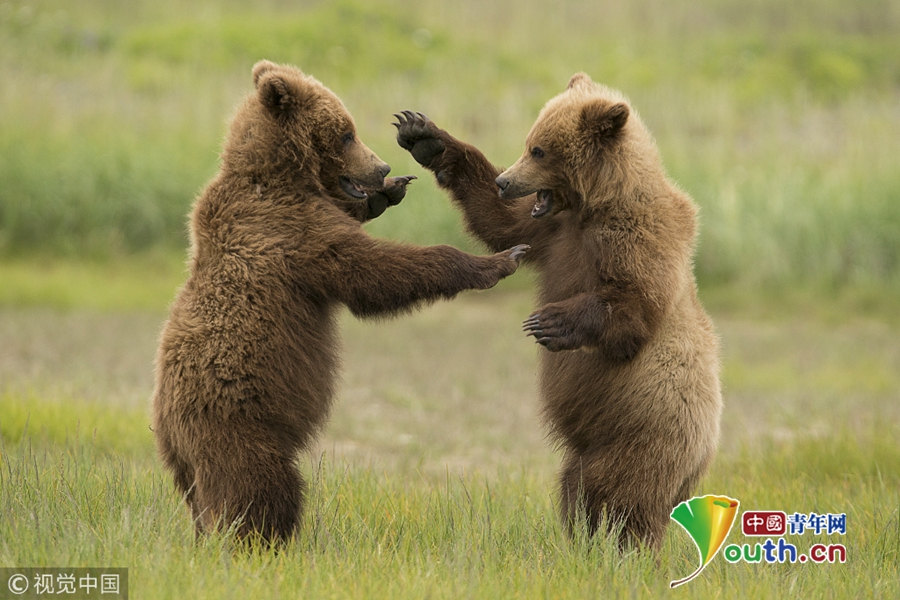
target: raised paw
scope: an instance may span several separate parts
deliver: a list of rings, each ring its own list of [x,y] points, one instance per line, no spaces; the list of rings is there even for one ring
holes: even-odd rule
[[[363,221],[371,220],[383,214],[388,207],[398,205],[405,195],[407,186],[411,180],[416,179],[414,175],[388,178],[384,180],[384,187],[377,189],[364,188],[363,190],[367,196],[366,200],[367,208],[364,216]]]
[[[530,246],[526,244],[521,244],[512,248],[508,251],[510,259],[515,261],[517,265],[520,264],[521,260],[525,255],[530,248]]]
[[[445,148],[443,141],[438,136],[439,128],[424,114],[417,112],[407,110],[394,114],[398,121],[397,123],[391,123],[398,129],[397,140],[399,145],[410,152],[413,157],[418,163],[427,168],[432,167],[436,158],[442,154]]]
[[[389,206],[396,206],[405,196],[408,184],[413,180],[418,178],[412,174],[406,176],[398,176],[385,179],[383,188],[370,192],[370,197],[375,194],[383,195],[387,200]]]
[[[575,331],[567,324],[564,312],[551,304],[544,307],[539,311],[532,314],[523,323],[523,329],[527,336],[533,336],[536,342],[552,352],[575,349],[583,345]]]
[[[521,244],[483,259],[484,268],[482,272],[484,279],[478,287],[478,289],[487,289],[494,286],[502,279],[511,275],[517,271],[521,259],[530,248],[528,245]]]

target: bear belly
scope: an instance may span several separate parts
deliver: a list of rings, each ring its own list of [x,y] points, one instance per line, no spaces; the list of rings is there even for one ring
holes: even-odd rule
[[[715,339],[691,339],[705,336],[702,329],[676,326],[673,321],[665,324],[654,338],[630,361],[607,360],[600,352],[573,351],[541,354],[541,379],[543,410],[552,434],[568,447],[581,454],[591,454],[599,449],[646,444],[648,448],[655,448],[660,441],[686,448],[693,445],[702,455],[713,450],[717,442],[719,417],[722,404],[718,380],[718,367]]]
[[[316,322],[316,328],[293,320],[246,319],[218,327],[203,326],[193,327],[177,313],[172,316],[164,331],[159,366],[159,386],[154,403],[158,421],[165,421],[163,428],[170,432],[174,447],[179,448],[189,462],[208,443],[212,443],[225,432],[265,438],[288,453],[305,448],[326,420],[331,406],[338,363],[336,345],[336,325],[330,311],[319,315],[314,310],[302,312]]]

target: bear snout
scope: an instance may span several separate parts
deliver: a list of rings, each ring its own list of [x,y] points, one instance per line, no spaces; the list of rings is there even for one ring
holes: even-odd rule
[[[359,182],[366,187],[370,187],[374,189],[379,189],[383,187],[385,178],[391,171],[391,167],[373,154],[371,158],[373,164],[371,170],[368,174],[359,178]]]
[[[355,175],[351,173],[346,173],[345,177],[361,187],[377,190],[384,187],[386,177],[391,171],[391,167],[374,156],[373,160],[374,164],[366,171]]]
[[[496,178],[495,181],[499,189],[499,194],[501,198],[510,200],[522,197],[530,194],[537,190],[532,189],[530,185],[518,178],[510,178],[507,174],[512,168]]]

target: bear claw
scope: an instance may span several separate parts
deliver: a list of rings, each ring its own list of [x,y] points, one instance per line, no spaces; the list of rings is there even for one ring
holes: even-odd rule
[[[444,143],[437,137],[434,125],[427,116],[422,113],[409,110],[403,110],[393,115],[397,120],[393,125],[398,128],[397,141],[400,146],[411,153],[416,161],[423,166],[429,167],[437,156],[444,152]]]
[[[416,180],[418,176],[412,175],[408,175],[406,176],[398,176],[393,178],[396,185],[400,185],[405,186],[409,184],[412,180]]]
[[[518,265],[526,253],[530,248],[530,246],[526,244],[522,244],[516,246],[511,249],[510,255],[510,259],[515,260]]]
[[[546,348],[555,336],[551,331],[545,332],[545,325],[541,320],[541,314],[535,313],[523,322],[523,330],[527,336],[534,337],[536,343],[540,344]],[[550,330],[553,330],[552,325]]]

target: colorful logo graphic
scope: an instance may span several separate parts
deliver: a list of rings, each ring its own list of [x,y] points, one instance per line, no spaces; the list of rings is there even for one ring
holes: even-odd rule
[[[845,563],[847,550],[845,545],[840,543],[815,543],[806,554],[800,552],[795,544],[789,543],[782,537],[786,534],[793,536],[802,536],[808,532],[818,535],[846,535],[847,525],[847,513],[835,513],[819,514],[815,512],[787,514],[783,511],[745,511],[742,516],[742,532],[749,537],[766,537],[764,542],[725,545],[723,552],[724,559],[730,563],[742,562],[768,564],[799,563],[804,564],[809,561],[813,564],[830,563]],[[777,537],[777,543],[773,541],[772,537]]]
[[[670,515],[691,537],[700,553],[701,563],[697,570],[686,578],[670,582],[672,589],[695,578],[712,560],[726,539],[734,523],[740,502],[724,496],[707,495],[700,497],[695,497],[676,506]]]
[[[780,536],[786,534],[787,520],[787,516],[785,512],[781,511],[745,511],[742,515],[742,533],[746,536]]]

